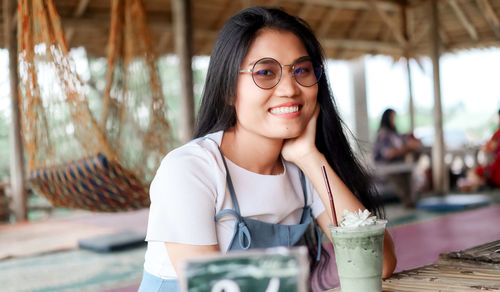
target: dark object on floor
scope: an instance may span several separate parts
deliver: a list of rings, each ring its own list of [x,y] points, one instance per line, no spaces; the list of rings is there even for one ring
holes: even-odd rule
[[[476,195],[468,194],[466,195],[449,195],[442,197],[430,197],[419,200],[416,206],[418,209],[422,209],[432,211],[455,211],[489,205],[491,201],[489,197],[484,195]]]
[[[145,244],[145,235],[137,232],[131,231],[122,231],[117,233],[98,236],[86,239],[79,240],[78,244],[80,248],[102,253],[117,251],[140,246]]]

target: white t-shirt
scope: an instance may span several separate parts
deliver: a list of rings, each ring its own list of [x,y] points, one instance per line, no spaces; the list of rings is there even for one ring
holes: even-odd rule
[[[226,181],[226,170],[216,143],[220,145],[223,131],[207,135],[211,139],[200,139],[192,141],[170,152],[163,160],[151,184],[150,191],[151,203],[146,240],[148,244],[144,267],[147,272],[163,279],[178,278],[165,248],[164,242],[173,242],[194,245],[211,245],[218,244],[221,251],[226,252],[234,232],[235,217],[231,215],[224,215],[215,223],[214,216],[223,209],[234,209],[230,193]],[[233,184],[242,216],[270,223],[290,225],[300,223],[304,201],[299,169],[294,164],[284,161],[284,173],[277,175],[263,175],[251,172],[236,165],[226,158],[227,164]],[[324,206],[310,182],[306,179],[308,203],[312,209],[312,213],[316,217],[324,211]]]

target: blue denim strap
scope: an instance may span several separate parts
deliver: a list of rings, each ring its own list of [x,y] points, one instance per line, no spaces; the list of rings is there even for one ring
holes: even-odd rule
[[[232,244],[237,235],[241,247],[246,250],[250,247],[252,239],[251,240],[251,235],[248,228],[243,220],[242,220],[240,215],[233,210],[231,209],[227,209],[220,211],[215,217],[215,221],[217,222],[221,216],[228,214],[231,215],[235,216],[237,222],[236,222],[231,242],[229,243],[229,247],[233,245]]]
[[[234,188],[229,172],[225,158],[220,147],[216,141],[208,137],[201,137],[194,140],[203,139],[207,139],[212,141],[216,144],[221,156],[226,172],[226,179],[231,197],[233,204],[235,212],[239,215],[237,216],[240,217],[240,211],[239,207]]]

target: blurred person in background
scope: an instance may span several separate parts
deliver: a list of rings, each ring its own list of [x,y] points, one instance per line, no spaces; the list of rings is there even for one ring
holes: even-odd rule
[[[458,180],[457,184],[460,190],[465,191],[475,191],[480,188],[490,186],[488,187],[499,188],[500,186],[500,109],[498,112],[497,120],[499,127],[487,142],[481,149],[486,155],[487,161],[484,165],[478,164],[476,167],[469,170],[466,177]]]
[[[395,125],[396,114],[395,110],[389,108],[384,111],[382,116],[373,151],[374,159],[376,165],[402,163],[410,161],[414,161],[422,145],[421,141],[413,136],[413,133],[405,134],[399,134]],[[387,180],[395,187],[395,191],[403,205],[409,208],[414,207],[414,191],[411,184],[412,176],[412,171],[406,171],[404,172],[391,172],[386,175]]]

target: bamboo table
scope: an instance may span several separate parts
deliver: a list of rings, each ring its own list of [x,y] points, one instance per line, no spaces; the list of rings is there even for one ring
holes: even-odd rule
[[[457,292],[488,291],[500,291],[500,240],[492,242],[461,251],[441,254],[437,264],[425,266],[410,270],[400,272],[383,281],[383,292],[389,292],[395,291],[402,292],[428,291]],[[329,292],[342,291],[338,288]]]

